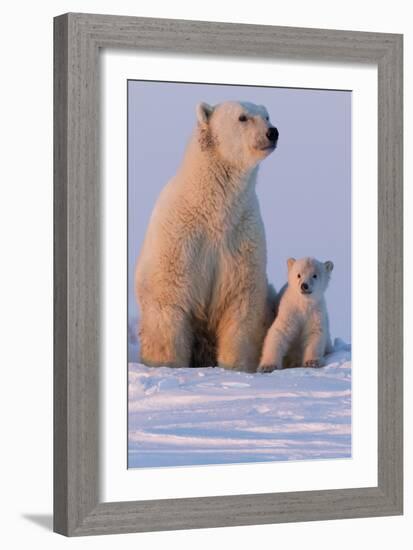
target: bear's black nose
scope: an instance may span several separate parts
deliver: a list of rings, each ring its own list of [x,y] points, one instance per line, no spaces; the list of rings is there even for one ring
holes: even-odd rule
[[[274,142],[278,140],[279,134],[278,129],[275,127],[269,127],[266,133],[267,138],[271,141]]]
[[[302,283],[301,285],[301,289],[305,291],[309,290],[307,289],[309,288],[307,283]]]

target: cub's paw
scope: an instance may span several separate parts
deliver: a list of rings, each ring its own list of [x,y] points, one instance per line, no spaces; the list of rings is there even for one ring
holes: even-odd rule
[[[317,359],[313,359],[305,361],[304,366],[304,367],[309,368],[319,368],[322,366],[321,362]]]
[[[264,373],[270,373],[279,368],[275,365],[269,365],[263,364],[258,367],[257,372]]]

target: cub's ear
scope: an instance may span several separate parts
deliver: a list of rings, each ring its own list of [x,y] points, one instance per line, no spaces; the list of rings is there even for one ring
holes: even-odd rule
[[[326,261],[324,264],[325,268],[327,272],[331,272],[333,269],[334,265],[332,261]]]
[[[287,262],[288,269],[290,270],[296,261],[296,259],[291,257],[291,258],[288,259]]]
[[[199,123],[203,125],[208,124],[208,123],[213,111],[213,107],[206,103],[202,102],[197,105],[196,110],[197,119]]]

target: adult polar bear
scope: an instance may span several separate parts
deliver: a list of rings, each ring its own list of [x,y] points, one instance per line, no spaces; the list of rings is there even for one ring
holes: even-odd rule
[[[189,143],[182,163],[177,173],[160,194],[151,217],[136,270],[136,293],[141,312],[139,335],[142,362],[148,365],[181,367],[218,365],[229,369],[255,371],[259,361],[263,340],[272,320],[271,310],[272,292],[267,282],[265,235],[255,188],[258,164],[276,148],[279,131],[271,125],[266,107],[244,102],[225,102],[213,107],[201,102],[197,107],[197,126]]]

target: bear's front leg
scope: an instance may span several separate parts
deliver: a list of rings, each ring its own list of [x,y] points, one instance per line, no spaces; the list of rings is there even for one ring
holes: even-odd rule
[[[291,329],[286,331],[285,323],[283,323],[281,318],[277,318],[272,325],[266,336],[263,347],[260,363],[258,368],[258,372],[266,373],[278,369],[282,369],[284,357],[288,350],[290,344],[294,337],[294,333]]]
[[[151,307],[148,303],[142,308],[142,312],[139,331],[140,347],[140,359],[143,364],[150,366],[189,367],[191,358],[191,350],[193,337],[189,321],[187,317],[179,308],[170,306],[161,308],[159,307]]]
[[[318,368],[323,366],[323,358],[325,351],[326,344],[324,336],[322,332],[315,331],[317,332],[313,332],[307,336],[306,343],[304,350],[303,361],[304,366],[308,368]]]
[[[247,372],[255,372],[259,361],[260,352],[266,329],[265,322],[266,311],[264,302],[261,308],[259,304],[255,304],[255,309],[245,307],[245,301],[242,305],[234,302],[231,307],[226,310],[219,323],[217,333],[217,354],[218,366],[229,369]]]
[[[234,319],[221,322],[218,334],[218,352],[217,356],[218,362],[218,366],[223,368],[248,372],[255,372],[259,358],[257,336],[254,332],[254,329],[246,323],[243,326]]]

